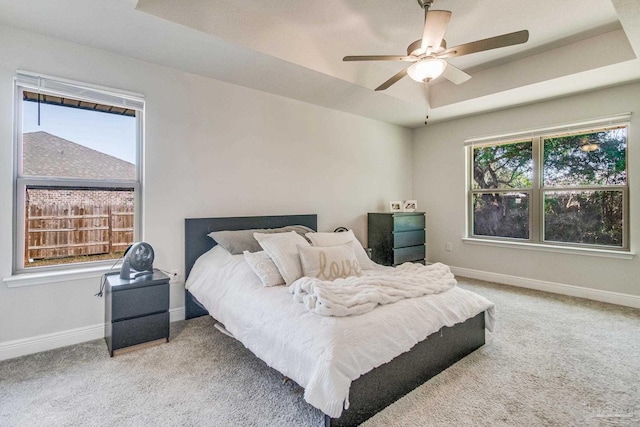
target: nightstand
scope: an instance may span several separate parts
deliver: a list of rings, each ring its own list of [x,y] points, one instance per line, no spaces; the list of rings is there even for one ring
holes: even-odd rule
[[[105,287],[105,338],[110,355],[114,356],[117,350],[162,339],[169,342],[169,277],[158,270],[154,270],[153,274],[141,276],[133,280],[121,280],[118,272],[107,275]]]
[[[368,213],[368,245],[372,250],[372,260],[377,263],[389,266],[395,266],[407,262],[414,262],[425,263],[425,212],[400,212],[396,213]]]

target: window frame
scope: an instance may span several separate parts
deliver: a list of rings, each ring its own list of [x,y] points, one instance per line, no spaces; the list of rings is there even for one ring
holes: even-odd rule
[[[467,165],[467,215],[466,240],[471,240],[528,246],[534,245],[540,247],[630,253],[629,228],[630,211],[628,171],[630,123],[629,119],[626,115],[624,120],[602,120],[591,125],[567,126],[526,132],[527,137],[518,137],[516,133],[493,138],[490,137],[466,141]],[[548,186],[544,186],[543,177],[544,160],[543,156],[544,140],[548,138],[600,131],[617,127],[625,127],[627,132],[627,141],[625,149],[625,169],[627,179],[625,185]],[[545,194],[559,191],[620,191],[622,195],[622,246],[615,246],[552,241],[545,239],[545,223],[544,200]],[[531,141],[533,166],[532,177],[532,185],[530,189],[513,188],[505,189],[473,189],[474,148]],[[529,239],[480,235],[474,233],[474,217],[473,198],[475,194],[490,193],[510,193],[521,192],[530,194],[529,207]]]
[[[12,274],[17,275],[37,273],[58,272],[99,267],[113,264],[113,259],[31,267],[24,266],[26,219],[25,205],[27,187],[34,186],[45,188],[54,188],[67,187],[71,189],[105,189],[109,188],[133,190],[134,202],[134,241],[140,241],[143,235],[142,206],[143,194],[144,99],[142,95],[39,74],[18,71],[14,81],[14,121],[13,138],[14,144],[13,167],[13,251]],[[128,107],[135,110],[136,141],[135,154],[135,179],[107,180],[67,178],[57,178],[22,175],[23,141],[23,100],[22,92],[26,90],[103,104]]]

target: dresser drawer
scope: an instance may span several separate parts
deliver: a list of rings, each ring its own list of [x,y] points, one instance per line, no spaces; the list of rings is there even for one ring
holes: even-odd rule
[[[169,338],[169,312],[165,312],[156,314],[112,323],[112,349],[115,350],[163,338]]]
[[[394,248],[400,248],[410,246],[420,245],[424,244],[425,240],[425,230],[417,230],[413,231],[396,232],[393,234],[394,244]]]
[[[164,311],[167,311],[169,307],[169,285],[168,281],[166,283],[153,286],[149,286],[117,291],[112,292],[112,321],[116,321]]]
[[[424,261],[425,257],[425,245],[420,245],[402,248],[393,249],[394,259],[393,265],[401,264],[405,262],[409,262]]]
[[[393,222],[394,222],[393,227],[394,232],[398,232],[418,230],[425,228],[425,217],[422,213],[421,215],[394,215]]]
[[[405,262],[424,262],[425,254],[425,212],[403,212],[401,213],[368,213],[368,245],[372,250],[372,260],[377,263],[388,266],[396,265]]]

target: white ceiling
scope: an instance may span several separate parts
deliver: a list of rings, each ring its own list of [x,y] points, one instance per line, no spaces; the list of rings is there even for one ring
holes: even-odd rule
[[[416,0],[263,0],[258,2],[230,0],[0,0],[0,23],[129,56],[275,94],[408,127],[424,125],[425,103],[422,85],[406,78],[382,93],[372,90],[407,64],[386,62],[341,62],[344,55],[404,54],[407,46],[422,35],[423,13]],[[472,79],[460,86],[436,79],[430,90],[431,107],[430,122],[449,119],[633,81],[640,80],[640,3],[636,0],[436,0],[432,9],[450,10],[454,13],[444,38],[450,46],[524,29],[530,30],[530,39],[526,44],[450,59],[452,63],[472,75]]]

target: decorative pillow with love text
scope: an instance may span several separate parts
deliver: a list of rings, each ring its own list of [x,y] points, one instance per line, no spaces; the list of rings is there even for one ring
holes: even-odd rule
[[[325,247],[298,246],[304,276],[330,281],[340,278],[344,278],[352,276],[360,276],[363,271],[357,259],[351,242],[341,245]]]

